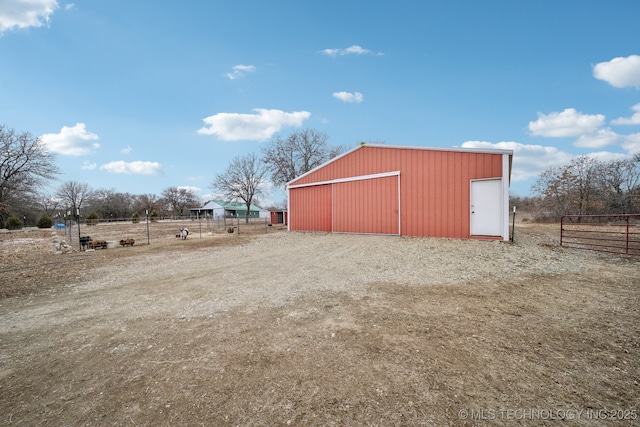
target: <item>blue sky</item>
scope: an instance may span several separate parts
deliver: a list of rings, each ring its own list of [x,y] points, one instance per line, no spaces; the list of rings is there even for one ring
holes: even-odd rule
[[[541,170],[586,153],[604,159],[620,158],[640,150],[640,1],[600,1],[583,0],[549,1],[341,1],[261,0],[235,1],[98,0],[67,2],[52,0],[0,0],[0,124],[41,137],[56,156],[63,173],[52,188],[67,180],[86,182],[92,187],[139,194],[160,194],[167,186],[190,187],[204,200],[214,196],[210,185],[216,174],[223,172],[234,157],[260,151],[273,137],[311,128],[327,133],[330,144],[354,147],[362,141],[411,146],[505,148],[514,149],[511,193],[526,195]],[[265,187],[264,204],[283,202],[284,192]]]

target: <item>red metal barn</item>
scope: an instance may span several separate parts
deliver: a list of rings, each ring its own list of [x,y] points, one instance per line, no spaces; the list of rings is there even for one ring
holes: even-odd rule
[[[509,184],[513,150],[476,150],[457,148],[429,148],[364,144],[289,182],[287,186],[289,206],[289,231],[316,231],[461,238],[509,239]]]

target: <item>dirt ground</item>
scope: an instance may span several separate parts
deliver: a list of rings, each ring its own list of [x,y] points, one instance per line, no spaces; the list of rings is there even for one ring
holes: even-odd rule
[[[186,241],[174,238],[178,223],[155,227],[150,246],[140,234],[134,246],[54,255],[51,232],[34,230],[0,234],[0,425],[227,425],[272,426],[276,425],[467,426],[521,425],[640,425],[640,259],[558,247],[558,226],[517,224],[515,243],[288,232],[276,227],[230,234],[220,230],[193,232]],[[91,230],[102,238],[117,240],[135,232],[123,224]]]

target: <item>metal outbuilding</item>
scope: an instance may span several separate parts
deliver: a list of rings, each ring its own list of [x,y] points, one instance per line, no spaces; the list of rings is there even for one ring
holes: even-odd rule
[[[289,222],[289,231],[315,231],[432,237],[477,238],[509,240],[509,187],[513,150],[414,147],[362,144],[287,183]]]
[[[285,209],[285,211],[270,211],[270,218],[271,224],[275,225],[276,224],[288,224],[288,213]]]
[[[247,212],[246,204],[241,202],[232,202],[221,200],[210,200],[203,205],[202,207],[190,209],[190,217],[194,218],[197,216],[205,218],[219,219],[220,218],[261,218],[263,213],[268,216],[268,212],[261,209],[258,206],[250,205],[250,211]]]

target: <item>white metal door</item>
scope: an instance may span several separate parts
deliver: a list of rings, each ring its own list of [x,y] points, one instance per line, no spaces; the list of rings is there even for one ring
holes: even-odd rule
[[[477,180],[471,181],[470,193],[471,197],[470,229],[471,235],[480,236],[501,236],[502,228],[502,179],[488,179],[486,180]]]

